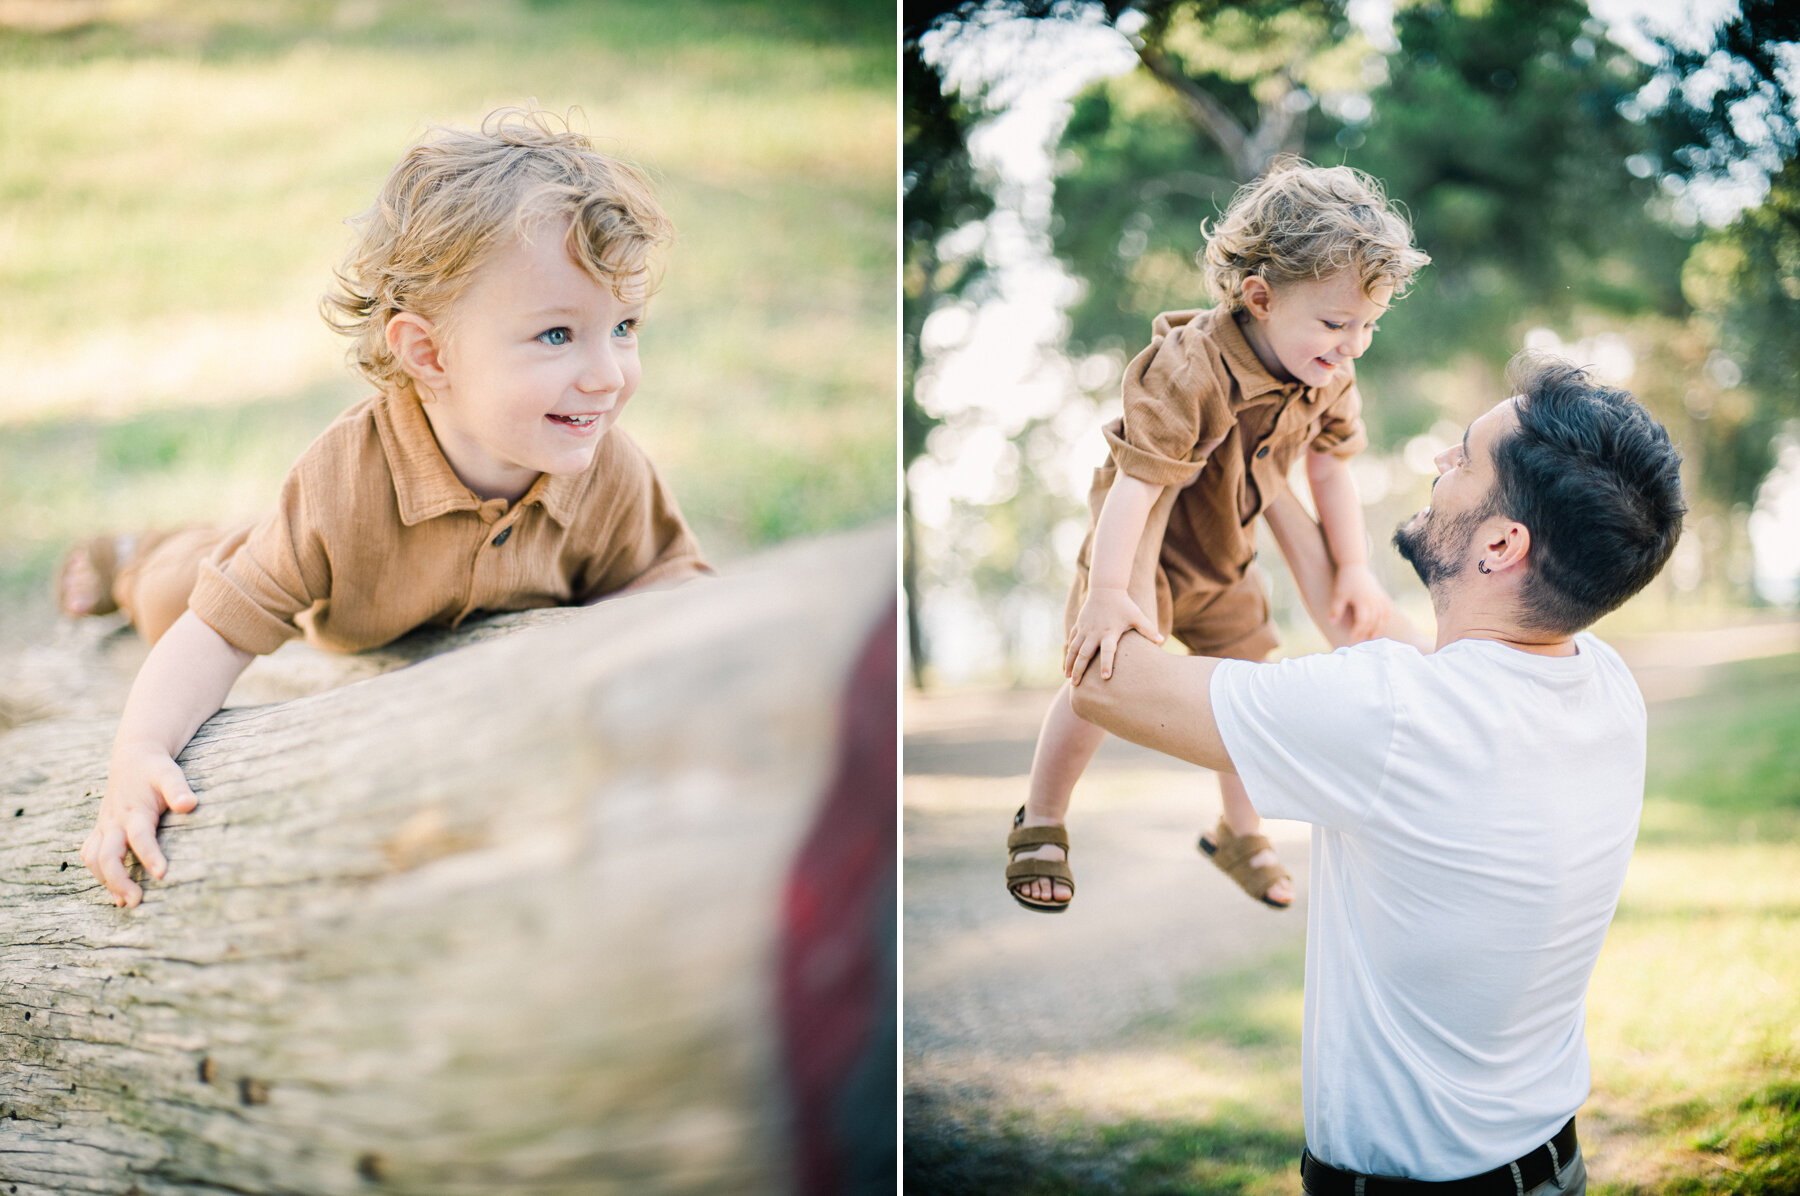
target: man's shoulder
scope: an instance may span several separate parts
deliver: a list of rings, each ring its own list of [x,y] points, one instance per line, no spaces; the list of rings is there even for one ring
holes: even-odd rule
[[[1271,693],[1286,688],[1300,695],[1340,694],[1329,701],[1349,706],[1390,703],[1395,678],[1430,671],[1429,658],[1412,645],[1382,637],[1330,651],[1293,656],[1267,662],[1222,661],[1219,672],[1225,685],[1259,687]]]

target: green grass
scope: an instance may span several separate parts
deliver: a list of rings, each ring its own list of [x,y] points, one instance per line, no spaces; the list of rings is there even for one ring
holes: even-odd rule
[[[1589,1175],[1595,1196],[1785,1196],[1800,1187],[1800,898],[1800,655],[1723,665],[1708,672],[1700,693],[1652,707],[1644,824],[1618,912],[1589,990],[1588,1032],[1595,1091],[1581,1113],[1584,1139],[1605,1161]],[[1006,1190],[1032,1194],[1095,1192],[1166,1196],[1255,1196],[1296,1191],[1300,1146],[1299,1040],[1303,959],[1293,951],[1245,971],[1213,976],[1186,994],[1174,1011],[1141,1024],[1078,1072],[1056,1073],[1028,1106],[980,1092],[912,1090],[907,1099],[906,1162],[909,1189],[952,1195]],[[1087,1095],[1096,1086],[1121,1086],[1126,1095],[1097,1103]]]
[[[679,230],[643,338],[644,380],[625,422],[662,468],[712,555],[724,559],[784,538],[893,517],[895,500],[894,171],[896,141],[892,10],[856,3],[713,0],[516,2],[143,0],[132,4],[18,6],[19,12],[84,16],[62,27],[0,26],[0,373],[0,497],[16,515],[0,527],[0,602],[37,594],[68,540],[92,530],[208,517],[245,518],[272,502],[287,465],[336,412],[365,393],[315,309],[349,237],[342,221],[367,207],[390,164],[432,123],[471,124],[495,105],[532,101],[569,110],[603,146],[646,164]]]
[[[1703,692],[1653,709],[1644,825],[1624,896],[1591,988],[1589,1034],[1595,1064],[1596,1108],[1644,1130],[1635,1155],[1648,1175],[1595,1185],[1596,1193],[1728,1193],[1769,1196],[1800,1189],[1800,970],[1800,738],[1800,655],[1736,663],[1713,671]]]

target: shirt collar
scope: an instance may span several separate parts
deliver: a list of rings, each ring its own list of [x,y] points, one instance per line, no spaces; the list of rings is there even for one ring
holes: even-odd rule
[[[390,392],[374,405],[375,421],[391,470],[401,522],[408,527],[457,510],[479,511],[484,504],[457,476],[442,452],[418,398],[409,391],[402,393]],[[569,527],[592,474],[592,469],[581,474],[565,476],[540,475],[519,500],[519,505],[537,504],[562,527]]]
[[[1231,311],[1222,305],[1215,308],[1214,337],[1227,368],[1237,381],[1245,402],[1252,401],[1272,393],[1285,393],[1302,386],[1297,380],[1283,381],[1274,377],[1257,356]]]

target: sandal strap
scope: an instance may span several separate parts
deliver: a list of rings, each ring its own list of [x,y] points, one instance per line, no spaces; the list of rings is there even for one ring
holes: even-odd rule
[[[1251,866],[1248,861],[1264,850],[1274,850],[1266,835],[1258,833],[1242,836],[1235,835],[1222,817],[1214,831],[1215,849],[1210,858],[1215,865],[1251,896],[1264,900],[1269,889],[1279,880],[1292,880],[1291,874],[1280,863]]]
[[[1233,836],[1228,840],[1219,842],[1214,861],[1221,869],[1231,873],[1264,850],[1272,850],[1272,845],[1265,835],[1258,833],[1244,836]]]
[[[1043,878],[1062,881],[1074,889],[1072,873],[1065,861],[1043,859],[1034,857],[1015,861],[1006,866],[1006,877],[1009,888],[1016,887],[1019,882]]]
[[[1007,846],[1010,852],[1025,848],[1052,845],[1060,847],[1066,851],[1069,846],[1069,839],[1065,828],[1060,826],[1033,826],[1018,828],[1008,833]]]

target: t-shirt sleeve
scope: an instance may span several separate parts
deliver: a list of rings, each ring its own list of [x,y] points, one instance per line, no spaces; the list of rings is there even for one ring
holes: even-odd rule
[[[306,482],[305,459],[285,479],[277,510],[255,526],[236,550],[202,562],[189,608],[231,644],[253,654],[267,654],[300,634],[295,617],[331,594],[331,567],[316,518],[319,505]]]
[[[1341,394],[1331,402],[1321,414],[1320,427],[1310,446],[1314,451],[1327,452],[1346,460],[1367,448],[1368,440],[1366,428],[1362,419],[1360,394],[1354,382],[1350,381]]]
[[[586,558],[575,583],[577,600],[586,603],[620,591],[670,584],[714,572],[702,557],[698,542],[682,516],[674,496],[640,448],[617,428],[608,434],[609,460],[605,462],[605,484],[596,504],[596,517],[583,533],[588,542]]]
[[[1225,659],[1215,669],[1210,688],[1212,708],[1223,742],[1258,814],[1346,830],[1356,828],[1379,798],[1397,722],[1391,674],[1399,653],[1417,654],[1416,649],[1388,640],[1377,640],[1327,653],[1265,664]]]
[[[1229,408],[1229,383],[1215,345],[1192,317],[1198,313],[1179,312],[1159,315],[1152,342],[1127,365],[1122,385],[1123,418],[1105,430],[1115,466],[1130,476],[1155,485],[1186,485],[1236,422]]]

